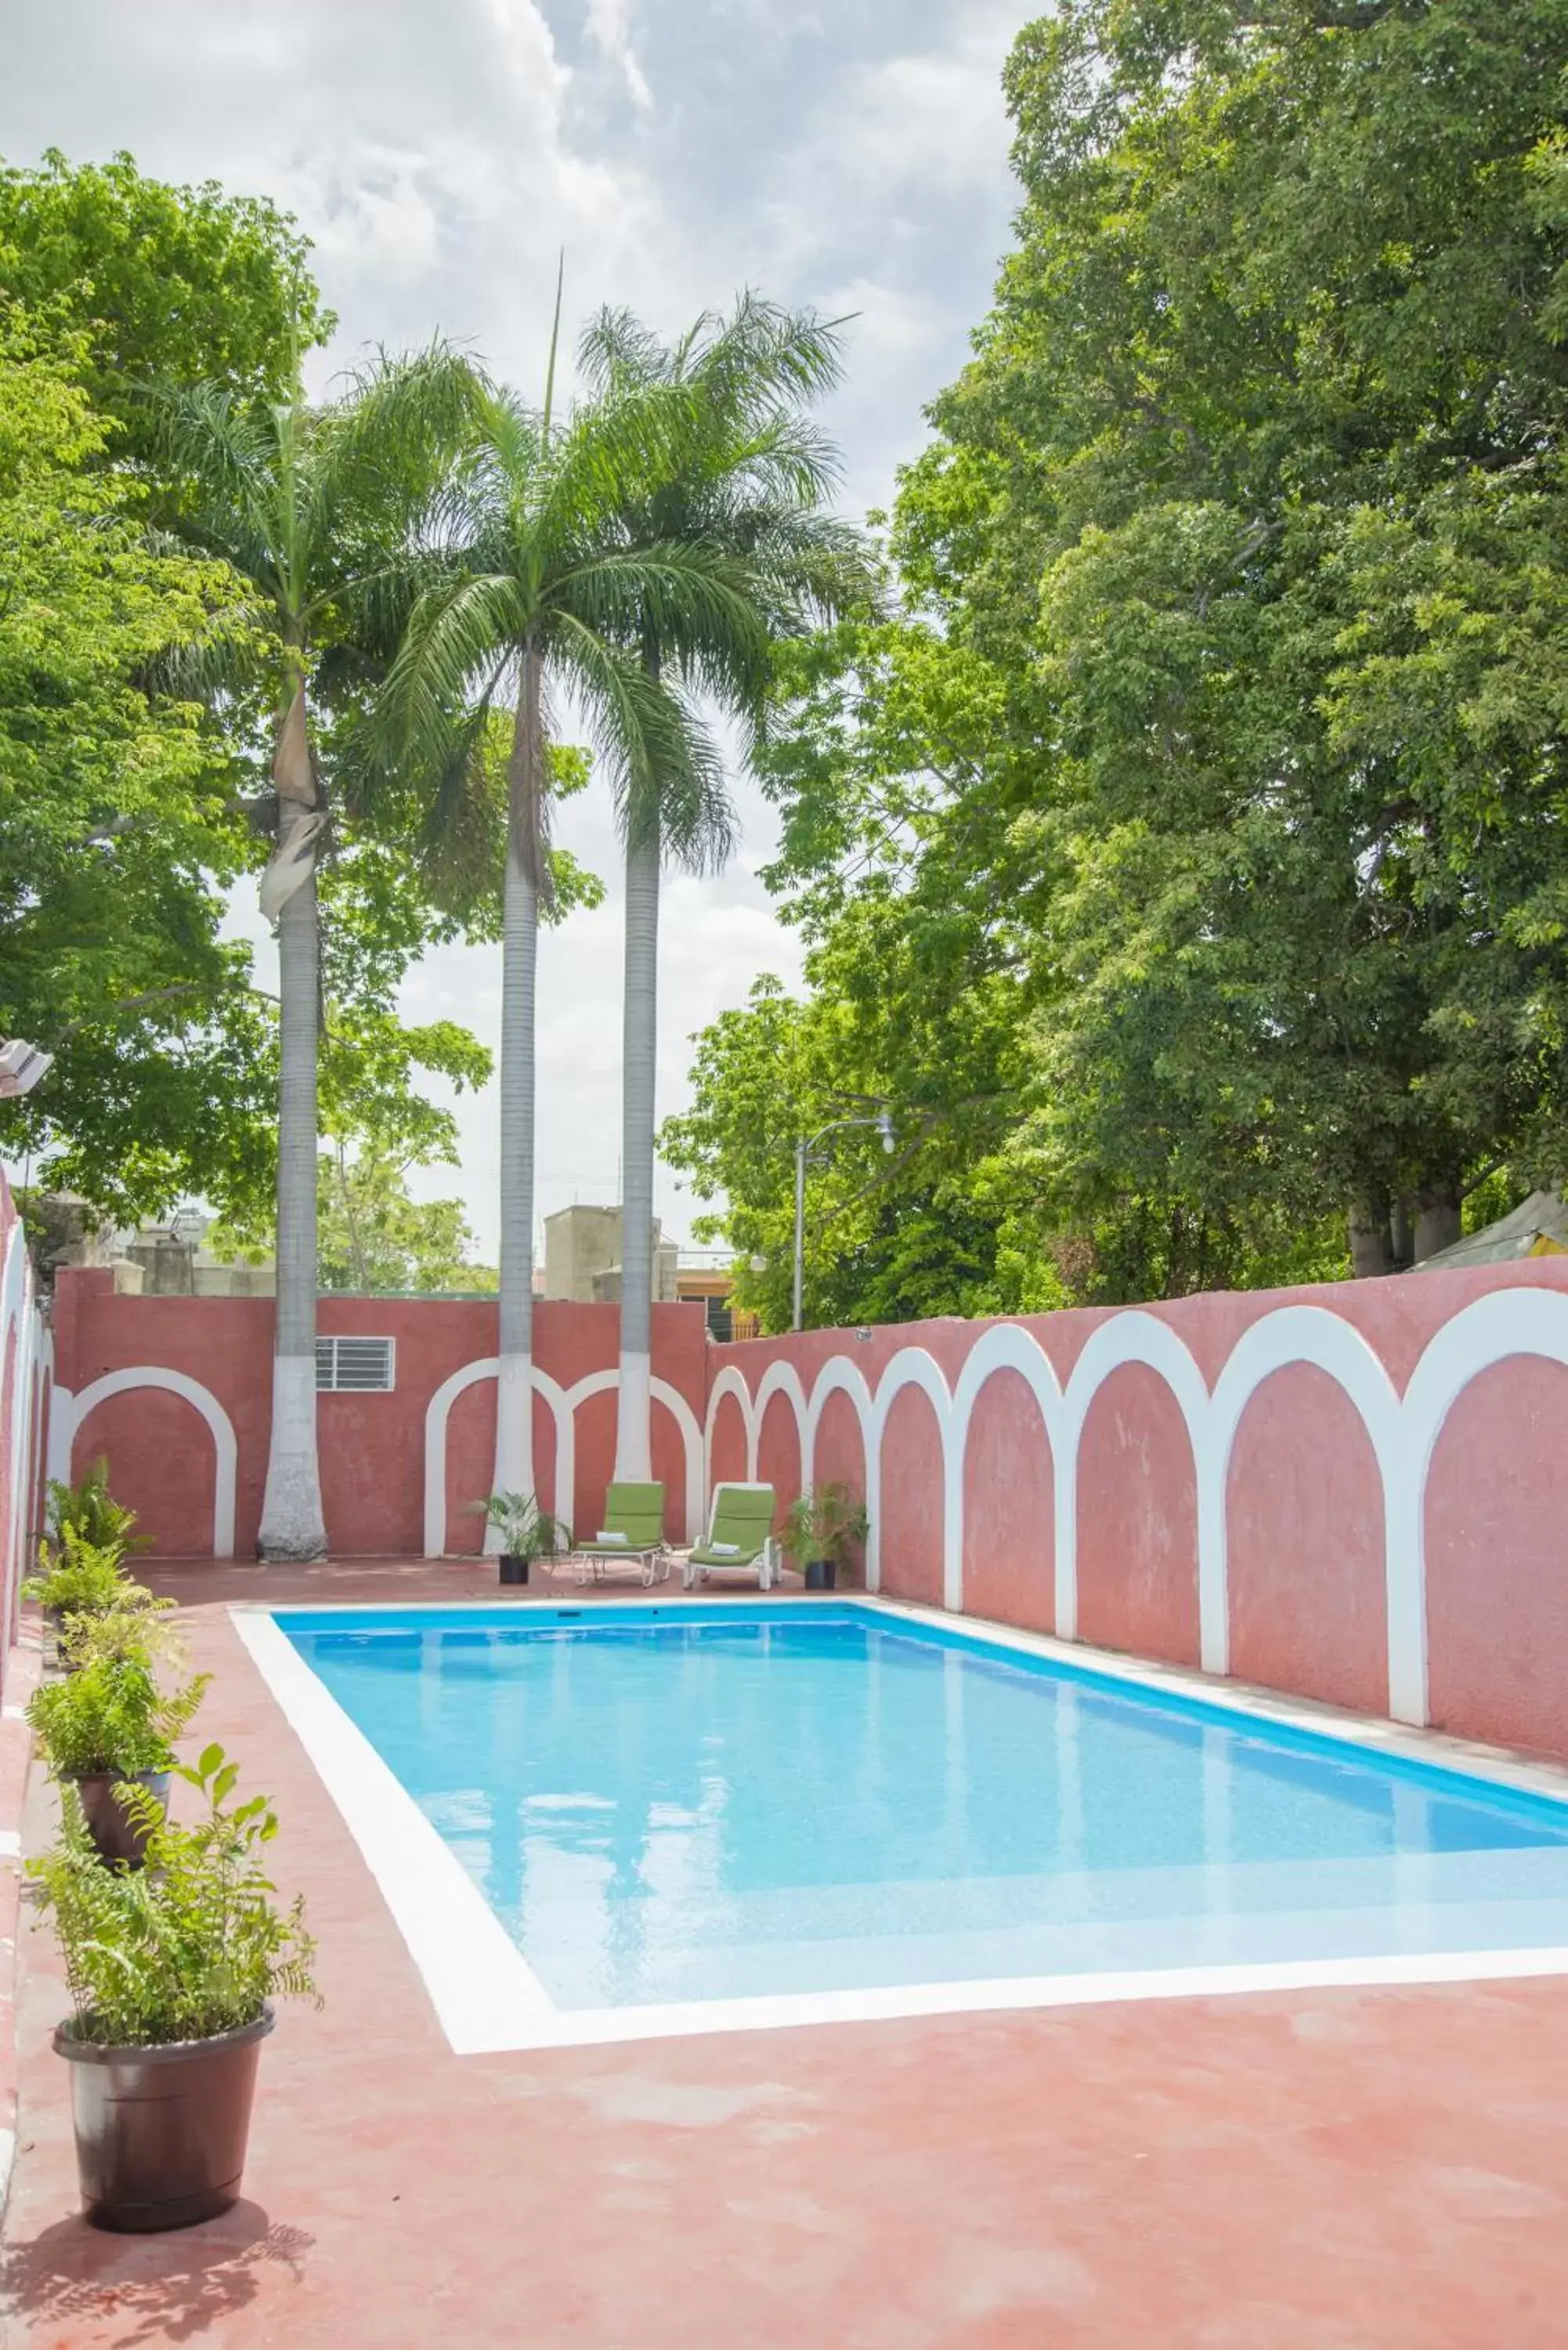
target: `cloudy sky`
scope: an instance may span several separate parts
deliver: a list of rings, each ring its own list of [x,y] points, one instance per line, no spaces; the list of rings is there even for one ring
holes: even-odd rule
[[[961,366],[968,330],[983,313],[1013,203],[999,73],[1027,0],[0,0],[0,155],[26,163],[52,145],[80,160],[130,149],[145,171],[268,194],[294,211],[315,243],[317,273],[341,324],[327,369],[366,342],[419,343],[439,328],[524,387],[541,380],[557,251],[565,247],[568,324],[608,299],[670,332],[744,285],[835,315],[852,311],[849,380],[830,414],[845,454],[844,507],[856,515],[888,500],[896,467],[922,445],[922,406]],[[612,827],[597,792],[566,810],[560,837],[612,883],[607,905],[545,940],[540,974],[539,1211],[618,1196],[621,915]],[[744,842],[718,881],[671,877],[665,895],[659,1113],[684,1103],[690,1034],[744,994],[760,970],[794,976],[799,956],[755,876],[770,847],[769,812],[740,779]],[[409,1017],[455,1017],[499,1043],[499,959],[493,951],[448,949],[428,958],[405,988]],[[421,1189],[462,1195],[485,1254],[495,1249],[496,1116],[493,1092],[460,1105],[464,1166],[432,1171]],[[685,1240],[692,1204],[660,1169],[658,1203],[668,1228]],[[234,925],[268,951],[253,904],[235,906]]]

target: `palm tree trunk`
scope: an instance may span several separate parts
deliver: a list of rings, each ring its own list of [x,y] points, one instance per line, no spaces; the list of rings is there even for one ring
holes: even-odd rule
[[[310,1561],[325,1556],[327,1546],[320,1492],[317,1435],[316,1316],[317,1266],[317,1075],[319,972],[314,839],[320,822],[309,758],[304,691],[297,689],[283,722],[275,763],[279,799],[279,867],[300,868],[279,909],[280,1068],[274,1388],[270,1447],[258,1546],[264,1561]]]
[[[539,654],[531,647],[524,649],[511,764],[507,855],[504,896],[502,1038],[500,1064],[501,1113],[501,1207],[496,1442],[493,1492],[534,1494],[532,1331],[536,971],[542,857],[542,815],[545,764]],[[503,1545],[500,1527],[486,1525],[485,1549],[494,1554]],[[556,1496],[557,1507],[569,1517],[570,1497]]]
[[[628,829],[626,872],[620,1335],[617,1452],[614,1473],[617,1481],[647,1482],[651,1478],[650,1415],[650,1359],[652,1276],[652,1197],[655,1139],[655,1085],[657,1042],[657,968],[660,854],[657,816]]]

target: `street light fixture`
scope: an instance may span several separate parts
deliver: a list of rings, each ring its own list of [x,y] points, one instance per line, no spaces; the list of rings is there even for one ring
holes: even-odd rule
[[[885,1152],[890,1154],[897,1149],[891,1113],[885,1108],[873,1116],[846,1117],[831,1122],[812,1138],[796,1139],[795,1149],[793,1304],[793,1330],[803,1329],[805,1179],[808,1165],[825,1163],[814,1155],[827,1136],[847,1128],[874,1128],[879,1134]]]

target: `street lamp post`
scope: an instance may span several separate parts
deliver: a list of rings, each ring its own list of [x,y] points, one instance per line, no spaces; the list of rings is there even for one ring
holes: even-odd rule
[[[795,1154],[792,1328],[795,1331],[803,1329],[805,1180],[808,1165],[821,1163],[814,1156],[819,1146],[831,1133],[852,1127],[873,1127],[879,1132],[885,1151],[891,1153],[896,1146],[890,1112],[884,1109],[873,1116],[850,1117],[832,1121],[813,1137],[796,1139]]]

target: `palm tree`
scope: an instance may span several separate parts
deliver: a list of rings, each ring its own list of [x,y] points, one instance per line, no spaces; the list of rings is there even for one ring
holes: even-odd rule
[[[698,612],[694,629],[667,603],[649,598],[638,607],[629,640],[646,671],[682,698],[710,698],[750,729],[758,724],[768,681],[767,644],[870,598],[873,580],[858,535],[822,510],[838,472],[835,453],[805,413],[811,402],[839,380],[840,357],[835,327],[743,294],[727,318],[706,314],[674,346],[663,347],[627,312],[602,311],[583,338],[584,375],[606,400],[666,404],[660,467],[631,480],[618,519],[628,550],[674,542],[724,563],[740,593],[722,613]],[[620,1350],[616,1478],[634,1481],[650,1477],[650,1371],[658,934],[660,872],[666,854],[696,871],[722,862],[732,843],[732,812],[717,775],[683,770],[632,778],[620,804],[626,862]]]
[[[317,1450],[316,1362],[317,1142],[317,1072],[320,976],[317,870],[330,817],[315,741],[314,705],[326,661],[373,651],[418,560],[412,541],[416,519],[459,441],[480,389],[470,363],[439,344],[410,359],[379,359],[352,380],[345,397],[323,406],[307,404],[296,376],[289,397],[271,405],[244,404],[216,384],[161,397],[165,448],[177,494],[170,522],[182,537],[226,561],[254,589],[249,629],[234,632],[202,681],[213,691],[260,695],[272,714],[271,806],[277,845],[261,881],[261,909],[278,927],[280,1023],[275,1320],[272,1426],[259,1547],[265,1560],[314,1560],[326,1553]]]
[[[570,692],[619,797],[640,804],[656,787],[706,805],[717,791],[718,760],[700,724],[633,650],[640,614],[657,613],[660,627],[694,641],[757,632],[751,604],[722,552],[649,535],[631,546],[620,520],[640,484],[667,464],[673,416],[669,397],[626,396],[580,406],[556,423],[548,383],[542,412],[506,392],[490,395],[441,510],[443,576],[419,598],[389,680],[382,717],[391,753],[412,774],[438,778],[454,821],[468,775],[483,794],[482,745],[495,711],[512,711],[503,910],[503,1006],[500,1072],[502,1174],[495,1492],[533,1492],[532,1353],[535,988],[539,920],[548,895],[551,693]]]

